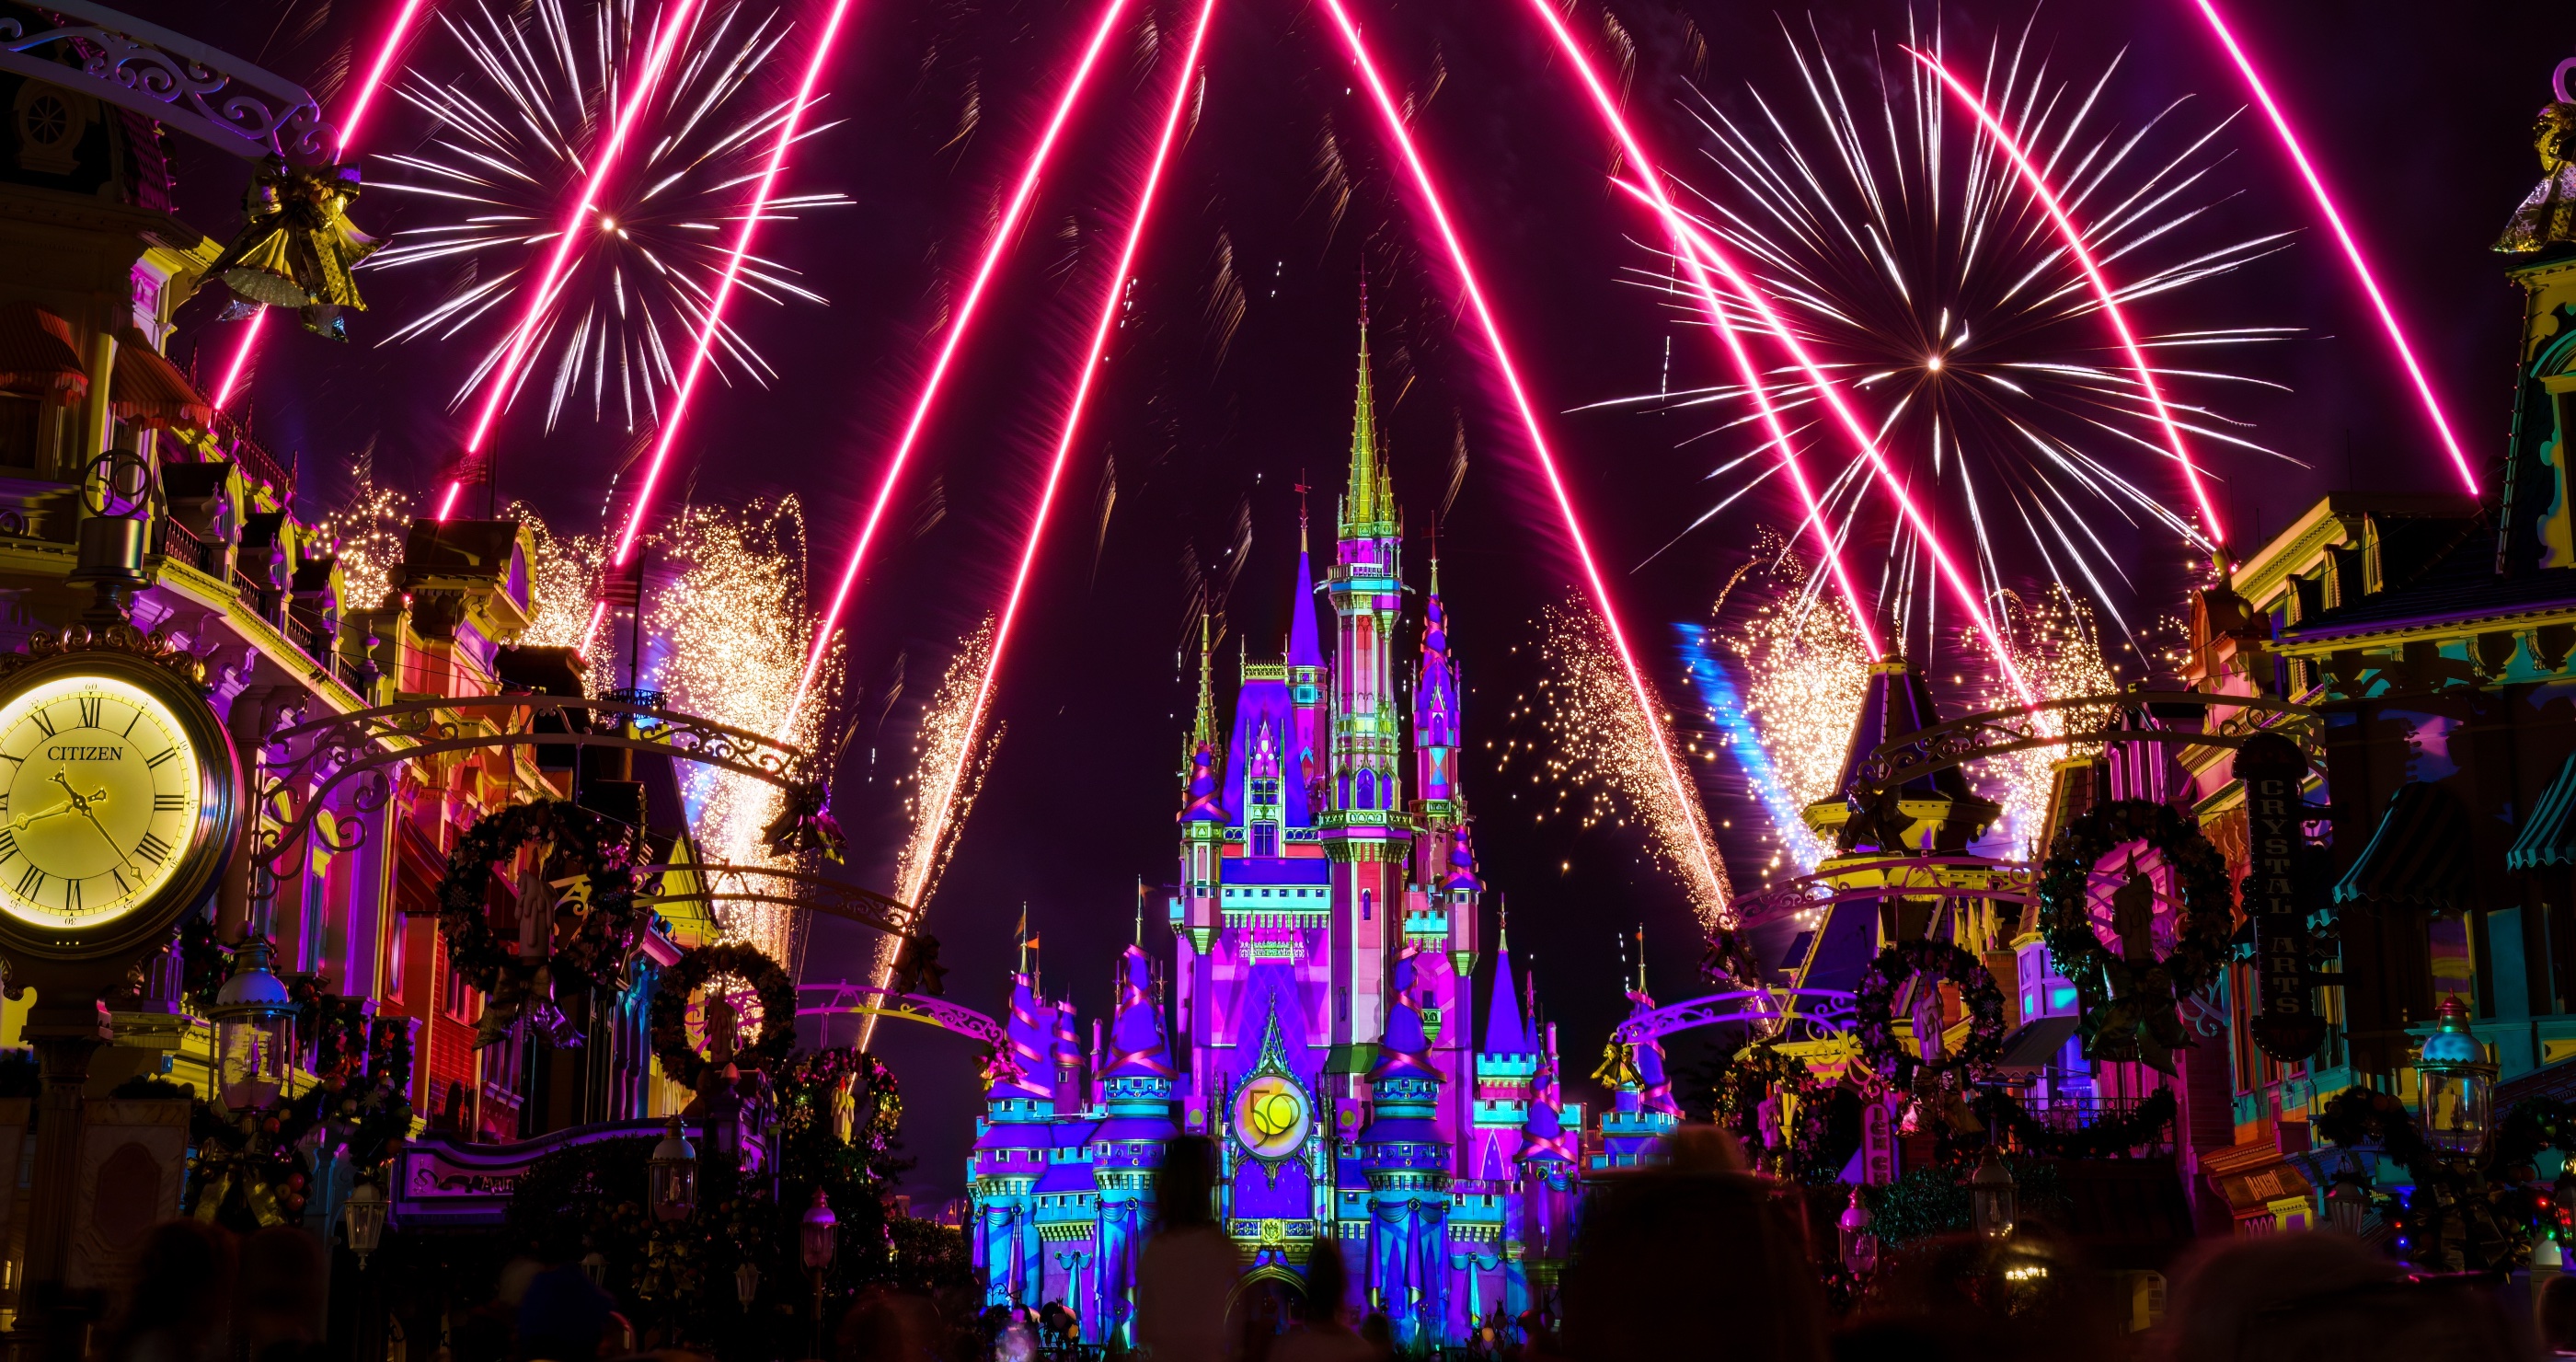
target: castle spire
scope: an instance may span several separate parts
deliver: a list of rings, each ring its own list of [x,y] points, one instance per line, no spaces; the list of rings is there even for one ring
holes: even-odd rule
[[[1213,751],[1216,743],[1216,723],[1212,679],[1211,619],[1202,613],[1201,663],[1198,701],[1192,740],[1193,748]]]
[[[1348,487],[1342,507],[1340,530],[1344,537],[1372,528],[1390,525],[1393,515],[1391,487],[1383,455],[1383,439],[1375,415],[1369,349],[1365,283],[1363,279],[1361,298],[1360,337],[1354,421]]]

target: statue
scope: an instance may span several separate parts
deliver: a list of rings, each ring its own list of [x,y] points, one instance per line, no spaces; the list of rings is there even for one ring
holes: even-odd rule
[[[2576,103],[2560,101],[2544,106],[2535,119],[2531,138],[2545,176],[2515,211],[2493,248],[2500,253],[2528,254],[2563,245],[2576,245],[2576,136]]]
[[[1944,1052],[1943,1006],[1939,985],[1927,976],[1918,976],[1913,982],[1913,993],[1909,1010],[1909,1019],[1919,1059],[1926,1066],[1937,1064]]]
[[[2134,967],[2143,967],[2153,963],[2153,931],[2155,892],[2152,880],[2138,870],[2133,853],[2127,865],[2127,877],[2111,897],[2113,931],[2118,938],[2122,962]]]
[[[722,992],[710,990],[703,1008],[709,1067],[720,1069],[735,1062],[739,1046],[739,1010]]]

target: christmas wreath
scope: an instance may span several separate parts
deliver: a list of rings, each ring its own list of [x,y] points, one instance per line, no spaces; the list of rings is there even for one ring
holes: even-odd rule
[[[1999,1055],[2004,1031],[2005,1000],[1991,973],[1975,955],[1947,941],[1922,938],[1892,943],[1872,962],[1855,987],[1856,1036],[1864,1061],[1899,1090],[1911,1089],[1917,1069],[1941,1075],[1991,1063]],[[1898,1043],[1895,1033],[1894,999],[1905,980],[1920,977],[1956,986],[1968,1013],[1971,1030],[1960,1048],[1926,1065],[1919,1056]]]
[[[1780,1050],[1773,1041],[1757,1041],[1732,1055],[1720,1052],[1702,1076],[1706,1079],[1711,1115],[1716,1124],[1738,1136],[1757,1158],[1774,1149],[1787,1159],[1787,1172],[1801,1175],[1821,1169],[1828,1176],[1840,1166],[1825,1154],[1830,1140],[1829,1104],[1835,1087],[1817,1078],[1808,1064]],[[1768,1114],[1769,1131],[1763,1104],[1776,1094],[1795,1104],[1794,1125],[1781,1123],[1777,1109]]]
[[[555,1006],[557,985],[613,991],[622,987],[622,971],[647,926],[649,912],[637,904],[624,824],[569,803],[549,800],[509,806],[486,815],[469,828],[452,851],[437,896],[439,926],[453,971],[489,996],[477,1046],[505,1040],[512,1023],[524,1014],[551,1032],[558,1044],[578,1044],[579,1037]],[[551,924],[533,951],[523,949],[534,927],[523,922],[520,941],[503,942],[491,927],[490,894],[495,868],[532,843],[538,848],[537,863],[519,886],[521,914],[551,910]]]
[[[352,1164],[364,1170],[390,1163],[414,1121],[408,1094],[413,1062],[411,1023],[403,1018],[365,1018],[353,1000],[324,994],[306,1008],[322,1018],[318,1028],[330,1049],[315,1058],[316,1083],[302,1094],[238,1116],[209,1102],[196,1102],[191,1121],[191,1154],[186,1213],[244,1231],[295,1221],[302,1216],[315,1174],[344,1149]]]
[[[794,1048],[795,982],[783,968],[752,946],[720,943],[690,951],[664,972],[650,1004],[648,1021],[654,1054],[671,1080],[694,1090],[710,1062],[688,1041],[687,1016],[690,999],[713,979],[729,976],[748,982],[758,1000],[761,1013],[759,1038],[734,1052],[731,1061],[747,1069],[775,1069]]]

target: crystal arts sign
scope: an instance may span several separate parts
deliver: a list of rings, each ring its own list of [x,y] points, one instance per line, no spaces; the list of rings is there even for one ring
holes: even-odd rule
[[[2249,872],[2242,886],[2242,906],[2252,924],[2256,955],[2256,1010],[2250,1028],[2257,1045],[2271,1058],[2288,1064],[2312,1057],[2324,1038],[2325,1024],[2314,1012],[2310,960],[2313,942],[2308,928],[2304,879],[2310,860],[2302,828],[2305,812],[2300,794],[2308,765],[2295,744],[2277,734],[2264,733],[2249,737],[2236,756],[2232,772],[2243,785],[2248,820]]]

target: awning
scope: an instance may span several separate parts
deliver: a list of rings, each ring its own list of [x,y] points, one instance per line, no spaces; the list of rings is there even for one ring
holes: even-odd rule
[[[2468,907],[2470,888],[2470,815],[2458,796],[2447,787],[2424,781],[2408,781],[2393,794],[2368,844],[2332,894],[2336,903],[2412,904],[2439,911],[2458,912]]]
[[[2506,859],[2509,870],[2528,871],[2547,866],[2576,866],[2576,756],[2572,754],[2548,788],[2535,803]]]
[[[80,362],[69,325],[62,318],[27,301],[0,305],[0,393],[53,401],[65,406],[76,404],[85,398],[90,380]]]
[[[215,415],[211,403],[138,332],[129,329],[119,336],[109,409],[116,418],[135,425],[203,430],[211,424]]]
[[[2037,1018],[2021,1027],[2003,1040],[1999,1066],[2013,1068],[2043,1068],[2051,1063],[2077,1028],[2080,1019],[2072,1014]]]

